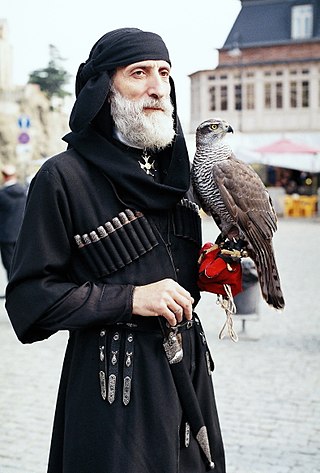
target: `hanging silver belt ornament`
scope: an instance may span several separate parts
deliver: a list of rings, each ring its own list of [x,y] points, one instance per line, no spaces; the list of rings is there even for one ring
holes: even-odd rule
[[[125,351],[123,371],[123,391],[122,400],[124,405],[128,405],[130,401],[131,395],[133,368],[134,343],[134,337],[132,333],[126,333],[125,347]]]
[[[105,364],[106,342],[106,330],[102,329],[100,332],[99,337],[99,372],[100,390],[103,400],[106,400],[107,393],[106,380]]]
[[[107,329],[101,329],[99,337],[99,372],[100,392],[103,400],[107,400],[109,404],[113,404],[115,401],[121,376],[120,357],[121,338],[124,336],[124,356],[121,355],[121,361],[123,358],[122,381],[122,401],[124,405],[128,405],[131,399],[132,382],[133,372],[134,342],[134,338],[133,333],[119,330],[111,332],[111,337],[110,351],[108,355],[106,354],[107,340]]]
[[[179,363],[183,358],[182,336],[181,333],[178,333],[178,327],[171,327],[168,334],[163,341],[163,345],[169,364]]]
[[[110,351],[109,355],[108,374],[107,400],[111,404],[114,402],[116,393],[116,385],[118,376],[119,366],[120,342],[121,341],[120,332],[116,331],[113,335],[112,338]]]

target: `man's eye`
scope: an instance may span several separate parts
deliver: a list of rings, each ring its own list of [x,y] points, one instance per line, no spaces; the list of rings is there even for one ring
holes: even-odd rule
[[[137,70],[133,72],[133,75],[140,76],[144,75],[144,71],[142,70]]]

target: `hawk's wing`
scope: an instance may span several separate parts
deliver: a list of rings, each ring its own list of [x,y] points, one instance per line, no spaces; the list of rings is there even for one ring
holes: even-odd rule
[[[214,180],[219,189],[221,197],[228,211],[232,217],[244,234],[258,231],[265,239],[271,239],[277,227],[277,218],[269,195],[263,183],[258,175],[250,166],[231,155],[229,159],[222,161],[214,166],[212,170]]]

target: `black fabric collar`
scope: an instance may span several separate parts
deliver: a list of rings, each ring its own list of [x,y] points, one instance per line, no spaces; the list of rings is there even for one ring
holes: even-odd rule
[[[114,186],[121,200],[129,207],[141,210],[159,211],[172,208],[180,201],[188,190],[190,185],[190,165],[185,141],[180,127],[177,135],[172,146],[157,154],[157,166],[162,177],[161,182],[157,182],[143,171],[138,163],[142,151],[121,144],[113,140],[109,140],[101,135],[91,127],[79,133],[71,132],[62,139],[86,159],[99,168],[110,180]]]

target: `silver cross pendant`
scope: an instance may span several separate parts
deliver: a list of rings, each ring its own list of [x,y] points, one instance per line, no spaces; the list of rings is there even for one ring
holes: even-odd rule
[[[141,157],[142,161],[139,161],[139,162],[141,169],[143,169],[147,175],[150,175],[154,177],[155,166],[154,165],[155,161],[154,160],[150,162],[149,159],[151,159],[151,158],[150,154],[149,156],[146,150],[144,150],[142,155]]]

